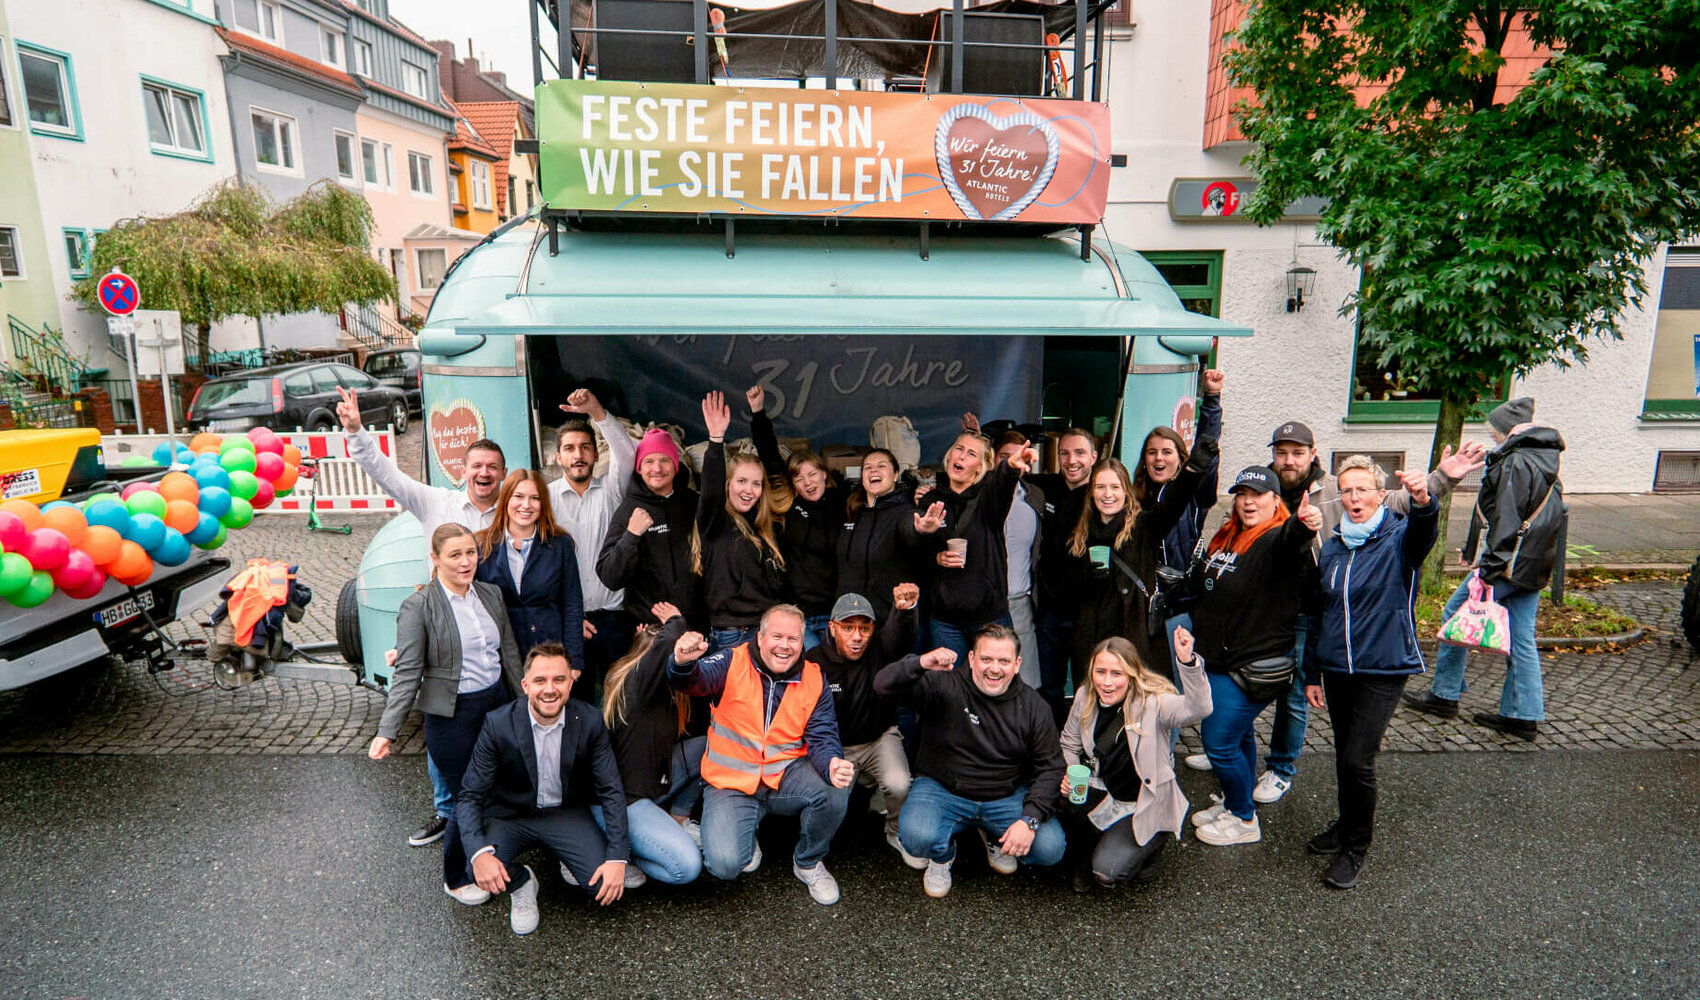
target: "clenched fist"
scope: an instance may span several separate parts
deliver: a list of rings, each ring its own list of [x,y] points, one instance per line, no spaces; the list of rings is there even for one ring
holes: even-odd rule
[[[920,592],[918,585],[911,583],[899,583],[893,588],[892,595],[894,609],[904,611],[917,607]]]
[[[628,520],[627,531],[634,535],[641,536],[653,525],[654,521],[648,510],[642,507],[635,507]]]
[[[920,655],[920,666],[924,669],[938,671],[951,671],[958,656],[953,650],[941,647]]]
[[[694,662],[707,653],[709,647],[705,638],[701,633],[690,631],[682,635],[675,644],[673,656],[676,663],[685,664]]]

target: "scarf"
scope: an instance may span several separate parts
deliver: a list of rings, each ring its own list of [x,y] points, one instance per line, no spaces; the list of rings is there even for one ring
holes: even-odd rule
[[[1278,501],[1272,516],[1251,529],[1241,528],[1238,518],[1230,511],[1222,526],[1211,539],[1207,551],[1212,554],[1226,549],[1236,554],[1243,554],[1259,538],[1265,533],[1280,526],[1290,516],[1284,504]]]
[[[1337,529],[1343,543],[1350,549],[1356,549],[1365,543],[1381,525],[1386,515],[1386,507],[1378,507],[1372,516],[1363,523],[1352,522],[1349,517],[1343,517]]]

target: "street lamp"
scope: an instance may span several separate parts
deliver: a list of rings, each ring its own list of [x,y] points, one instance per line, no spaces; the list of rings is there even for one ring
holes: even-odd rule
[[[1308,266],[1300,265],[1296,263],[1286,271],[1286,287],[1287,291],[1286,312],[1293,313],[1301,311],[1304,305],[1306,296],[1313,292],[1316,279],[1316,270]]]

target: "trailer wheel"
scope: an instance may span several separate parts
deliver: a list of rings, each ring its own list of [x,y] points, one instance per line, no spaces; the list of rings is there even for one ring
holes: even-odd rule
[[[335,616],[335,633],[339,652],[347,662],[358,667],[363,664],[363,648],[359,624],[358,582],[351,580],[344,584],[339,594]]]
[[[1681,623],[1686,638],[1695,649],[1700,650],[1700,558],[1697,558],[1689,574],[1685,585],[1681,613]]]

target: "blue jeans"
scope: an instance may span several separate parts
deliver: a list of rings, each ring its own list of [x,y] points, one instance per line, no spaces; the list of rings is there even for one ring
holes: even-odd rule
[[[937,619],[932,620],[932,638],[934,648],[945,648],[953,650],[957,655],[957,662],[966,666],[966,656],[975,633],[982,627],[989,624],[1000,624],[1010,627],[1014,627],[1011,617],[1007,612],[997,618],[965,627],[956,625]],[[1022,655],[1033,655],[1033,651],[1021,650]]]
[[[1234,681],[1225,674],[1210,673],[1206,675],[1210,684],[1213,706],[1212,712],[1201,724],[1201,737],[1205,751],[1223,791],[1223,805],[1238,818],[1249,821],[1255,814],[1255,805],[1251,795],[1255,780],[1257,747],[1253,724],[1257,716],[1269,705],[1271,701],[1252,702]]]
[[[1510,654],[1507,658],[1499,714],[1508,718],[1537,722],[1544,721],[1544,699],[1542,671],[1535,643],[1536,621],[1540,591],[1516,588],[1504,580],[1493,587],[1495,601],[1507,609],[1510,627]],[[1467,688],[1464,677],[1467,651],[1460,647],[1441,645],[1431,686],[1434,696],[1456,701]],[[1467,600],[1467,578],[1447,602],[1443,617],[1450,618]]]
[[[628,833],[633,861],[650,877],[666,884],[678,885],[690,882],[699,875],[702,867],[701,853],[681,825],[656,803],[645,797],[627,803]],[[601,806],[592,806],[590,811],[599,828],[606,829]]]
[[[434,808],[437,816],[446,820],[452,816],[454,806],[452,793],[440,770],[428,752],[426,753],[428,774],[433,786]]]
[[[734,627],[732,628],[711,628],[709,638],[709,650],[711,654],[749,641],[755,637],[757,631],[757,627]]]
[[[1021,820],[1028,788],[1024,786],[1004,798],[981,802],[953,795],[930,777],[917,777],[913,781],[899,818],[899,837],[906,853],[941,863],[954,861],[954,836],[963,830],[973,827],[985,831],[994,845],[1013,824]],[[1054,865],[1064,858],[1066,846],[1065,834],[1057,818],[1052,817],[1039,826],[1028,854],[1020,858],[1021,863],[1042,868]]]
[[[706,750],[706,736],[701,736],[683,740],[675,744],[670,769],[668,790],[652,801],[675,818],[685,818],[690,816],[702,798],[704,784],[701,778],[701,762]]]
[[[1308,704],[1305,698],[1304,660],[1309,637],[1309,619],[1301,616],[1296,623],[1296,639],[1293,655],[1298,666],[1290,688],[1276,703],[1267,762],[1268,769],[1290,781],[1296,775],[1296,761],[1303,748],[1308,720]]]
[[[758,826],[767,813],[800,816],[800,831],[792,859],[797,867],[807,869],[822,861],[848,809],[849,789],[833,787],[821,777],[807,756],[794,761],[783,774],[777,790],[761,784],[753,795],[709,785],[705,790],[701,829],[704,865],[711,875],[722,880],[734,880],[753,857]]]
[[[806,616],[803,637],[804,651],[811,649],[827,641],[829,634],[828,628],[830,621],[830,614]]]

